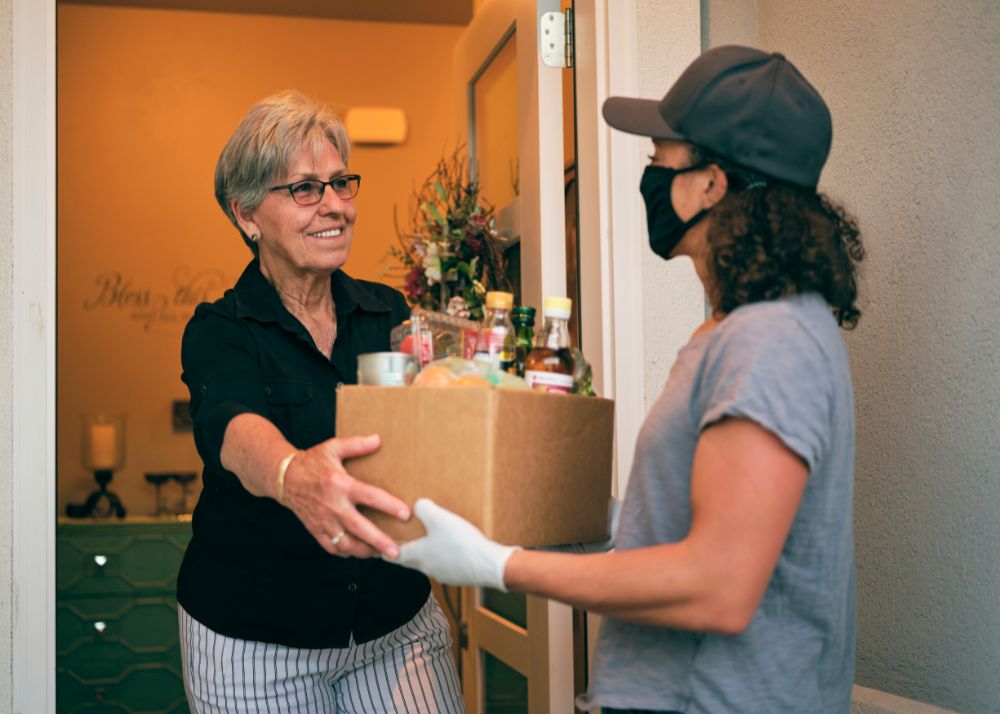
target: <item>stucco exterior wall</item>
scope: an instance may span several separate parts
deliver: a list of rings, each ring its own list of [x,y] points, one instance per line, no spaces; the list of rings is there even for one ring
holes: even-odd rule
[[[868,254],[861,277],[861,325],[847,336],[855,382],[858,442],[855,513],[858,571],[858,640],[856,681],[860,685],[963,712],[1000,712],[1000,506],[1000,292],[994,287],[1000,267],[1000,184],[996,168],[1000,163],[1000,6],[993,0],[915,0],[876,4],[855,0],[703,0],[705,44],[750,43],[786,54],[823,93],[834,117],[833,150],[820,187],[847,206],[861,223]]]
[[[13,707],[12,674],[13,617],[12,510],[13,493],[12,478],[11,405],[13,360],[11,336],[12,332],[12,173],[11,163],[12,145],[12,5],[11,0],[0,0],[0,432],[3,436],[0,440],[0,711],[11,711]]]
[[[1000,712],[1000,560],[1000,346],[1000,293],[995,286],[1000,266],[998,166],[1000,162],[1000,6],[993,0],[926,0],[873,4],[857,0],[823,1],[769,0],[757,2],[761,46],[784,50],[823,91],[835,117],[834,148],[822,187],[845,202],[859,218],[867,239],[868,256],[863,277],[861,326],[849,338],[857,397],[858,433],[855,514],[858,566],[858,634],[857,683],[965,712]]]
[[[665,262],[647,249],[643,250],[642,279],[644,354],[644,398],[647,412],[662,391],[677,352],[686,342],[693,331],[705,318],[705,300],[692,263],[687,259]],[[661,98],[687,65],[701,51],[701,12],[698,2],[690,0],[636,0],[638,36],[638,75],[640,97]],[[637,146],[647,164],[645,157],[652,153],[651,142],[637,139]],[[647,245],[647,236],[644,232],[631,238]],[[634,179],[637,192],[641,176],[637,175]]]

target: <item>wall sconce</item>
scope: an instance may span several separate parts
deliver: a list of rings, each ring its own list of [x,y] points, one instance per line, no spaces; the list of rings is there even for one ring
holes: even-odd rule
[[[402,143],[406,139],[407,127],[406,117],[403,110],[399,108],[383,107],[356,107],[347,110],[344,120],[344,124],[352,145],[393,145]]]
[[[84,518],[88,517],[107,518],[113,515],[123,519],[126,512],[118,496],[106,488],[113,476],[113,471],[121,467],[124,461],[125,415],[92,414],[83,416],[82,425],[82,460],[84,467],[94,472],[94,476],[99,488],[91,493],[83,504],[67,504],[67,515],[71,517]]]

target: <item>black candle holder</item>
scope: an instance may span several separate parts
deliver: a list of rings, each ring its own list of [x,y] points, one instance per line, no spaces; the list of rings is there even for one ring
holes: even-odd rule
[[[67,504],[67,516],[75,518],[109,518],[113,516],[124,519],[126,511],[118,496],[107,488],[113,476],[113,471],[109,469],[99,469],[94,471],[94,477],[98,485],[98,489],[92,492],[87,498],[83,504]]]
[[[121,414],[110,414],[103,412],[81,415],[82,432],[81,436],[82,462],[85,469],[93,472],[98,488],[90,494],[83,504],[67,504],[67,515],[76,518],[125,518],[126,511],[118,495],[108,489],[115,469],[120,469],[124,462],[126,417]]]

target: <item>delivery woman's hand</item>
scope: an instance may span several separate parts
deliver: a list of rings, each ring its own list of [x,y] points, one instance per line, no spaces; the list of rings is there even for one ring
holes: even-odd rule
[[[331,554],[364,558],[382,555],[393,557],[398,553],[398,545],[357,510],[360,504],[405,520],[409,518],[409,509],[404,502],[381,489],[354,479],[344,467],[343,460],[373,452],[380,446],[379,436],[373,435],[330,439],[297,454],[288,465],[285,475],[282,503],[292,510],[321,546]]]
[[[418,499],[414,506],[414,514],[425,525],[427,536],[402,545],[398,558],[385,558],[393,562],[420,571],[444,584],[489,587],[505,591],[504,572],[507,561],[512,553],[520,548],[513,546],[505,546],[487,539],[480,530],[463,518],[439,506],[429,499]]]

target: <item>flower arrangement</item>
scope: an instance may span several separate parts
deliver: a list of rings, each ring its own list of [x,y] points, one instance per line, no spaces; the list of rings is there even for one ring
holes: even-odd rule
[[[478,320],[482,318],[485,295],[488,290],[509,290],[502,245],[495,228],[494,207],[480,196],[478,181],[469,179],[468,162],[460,145],[451,156],[440,160],[436,168],[412,197],[410,226],[404,232],[396,222],[398,245],[390,248],[390,256],[398,262],[385,272],[402,279],[401,288],[412,306]]]

